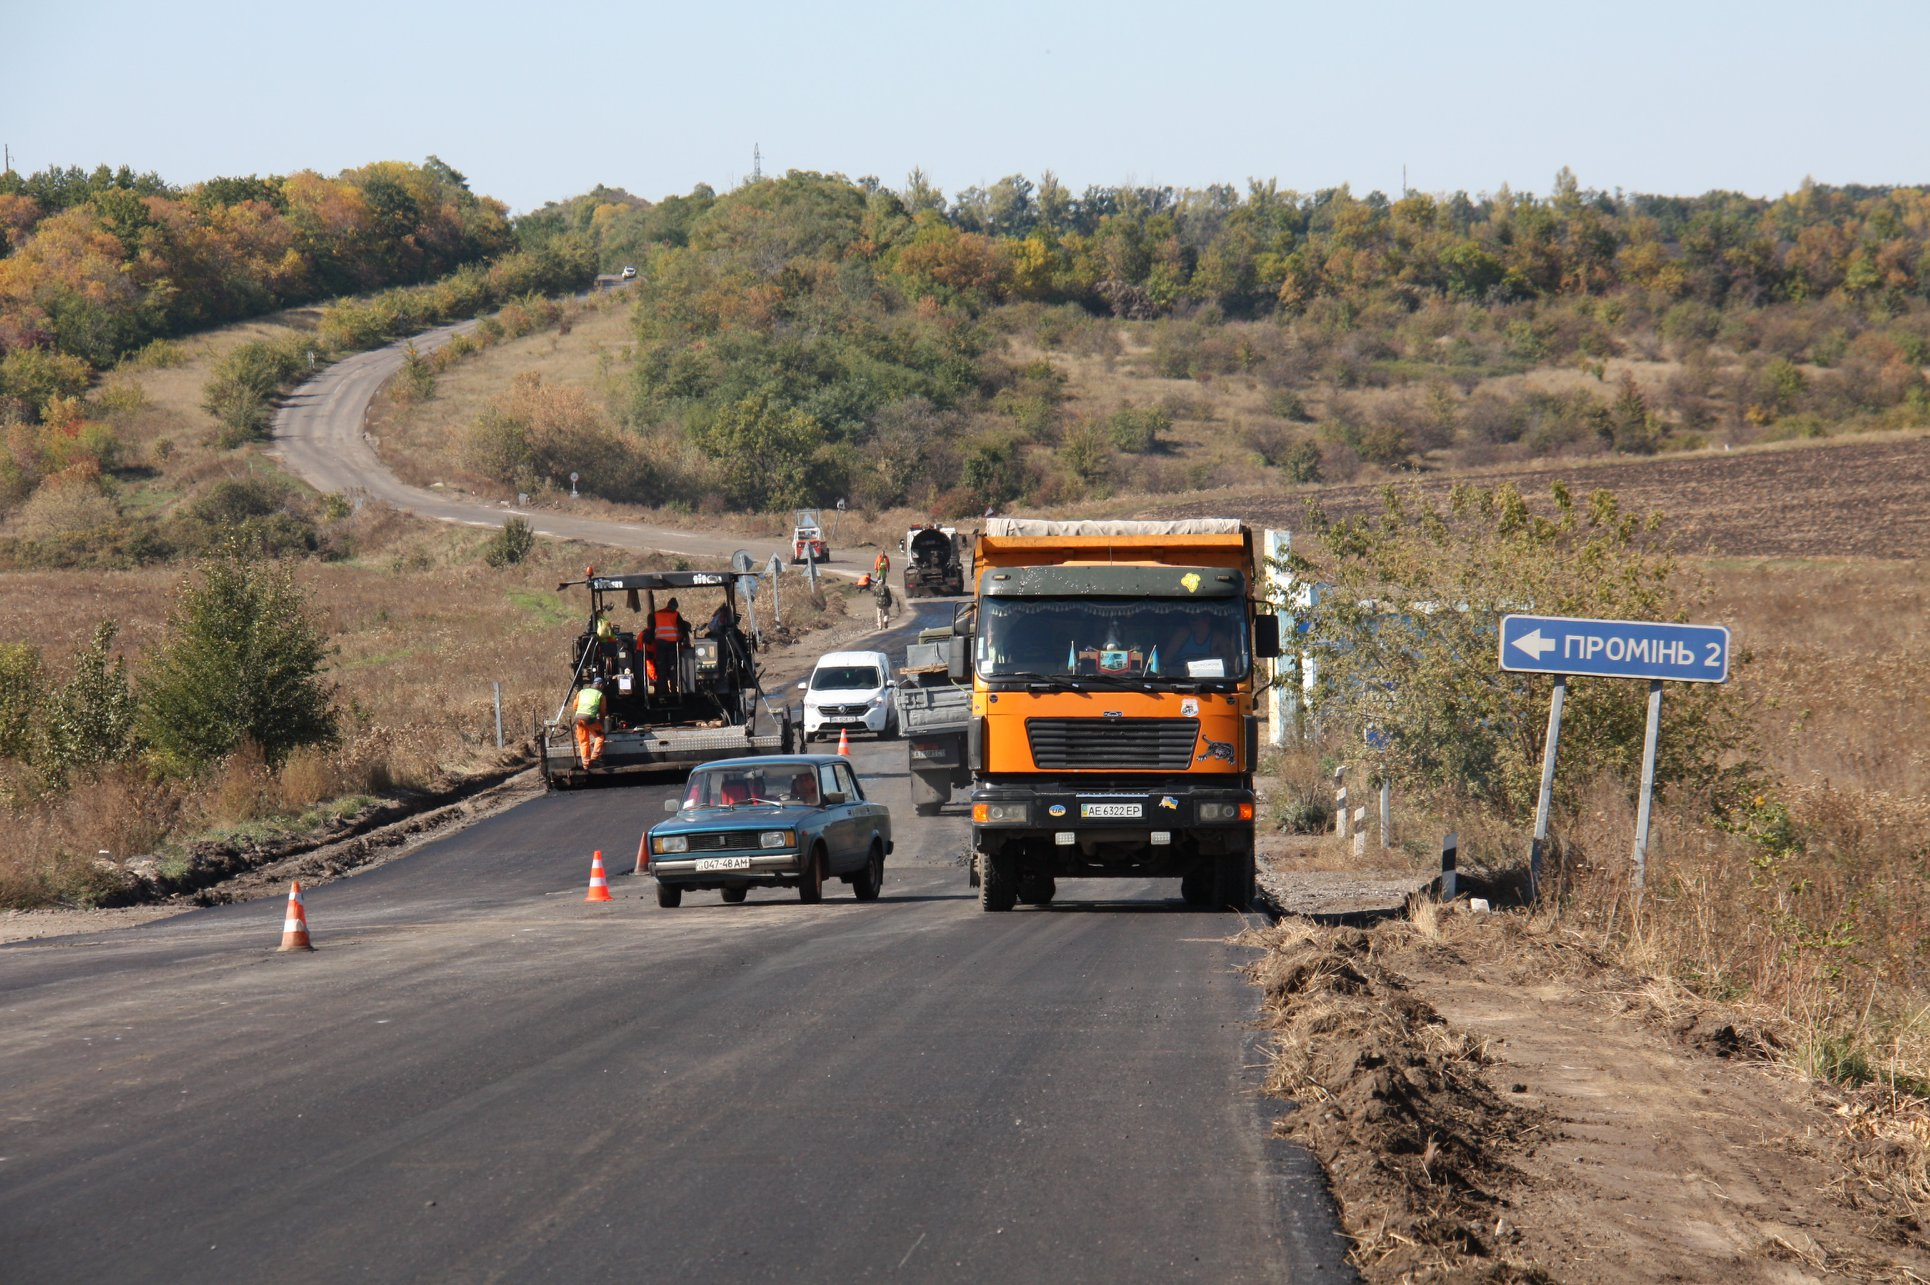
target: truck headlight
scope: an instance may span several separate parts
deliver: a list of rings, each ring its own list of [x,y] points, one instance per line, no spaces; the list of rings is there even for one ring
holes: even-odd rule
[[[1235,803],[1203,802],[1198,805],[1198,818],[1204,822],[1251,820],[1253,816],[1253,804],[1245,802]]]
[[[973,807],[973,821],[980,823],[1005,824],[1025,824],[1029,822],[1029,805],[1023,801],[1006,802],[974,802]]]
[[[782,848],[794,846],[795,841],[793,832],[789,830],[773,830],[759,833],[759,846],[766,848]]]
[[[682,853],[688,850],[688,838],[680,835],[672,835],[654,838],[652,844],[653,851],[657,853]]]

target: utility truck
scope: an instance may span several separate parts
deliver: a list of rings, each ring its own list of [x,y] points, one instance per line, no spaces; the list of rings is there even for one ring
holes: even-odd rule
[[[773,707],[765,695],[750,641],[735,623],[737,586],[747,574],[734,571],[688,571],[598,575],[592,566],[583,580],[560,583],[557,589],[587,588],[590,608],[587,623],[573,642],[571,680],[561,707],[535,729],[541,768],[547,786],[569,788],[595,776],[638,776],[728,757],[793,752],[796,728],[788,706]],[[603,688],[604,751],[596,767],[583,763],[573,735],[575,694],[600,678]],[[618,615],[619,604],[631,615]]]
[[[900,545],[906,559],[903,574],[906,598],[963,594],[971,555],[971,537],[950,526],[923,525],[910,529]]]
[[[907,649],[906,661],[895,693],[900,733],[907,745],[907,763],[914,809],[918,815],[934,815],[950,800],[955,788],[971,785],[971,771],[966,757],[972,700],[972,687],[949,677],[947,652],[954,628],[924,629]]]
[[[1254,893],[1254,770],[1259,750],[1253,661],[1279,653],[1277,617],[1256,610],[1254,533],[1236,519],[1202,519],[1171,522],[1045,521],[990,518],[977,543],[975,621],[948,649],[948,673],[972,688],[967,756],[972,773],[972,869],[986,911],[1050,902],[1061,877],[1175,877],[1190,904],[1245,907]]]

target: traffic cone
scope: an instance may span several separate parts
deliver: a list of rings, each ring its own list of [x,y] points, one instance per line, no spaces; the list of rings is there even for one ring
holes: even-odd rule
[[[293,881],[288,898],[283,936],[278,952],[310,951],[314,949],[310,940],[301,890],[299,881]]]
[[[613,900],[609,890],[606,873],[602,862],[600,850],[595,850],[588,890],[585,898],[586,902],[609,902]]]
[[[841,729],[837,753],[843,756],[849,757],[851,752],[848,734],[848,729]]]
[[[640,839],[635,867],[632,873],[636,875],[643,875],[646,870],[648,832],[647,828]]]

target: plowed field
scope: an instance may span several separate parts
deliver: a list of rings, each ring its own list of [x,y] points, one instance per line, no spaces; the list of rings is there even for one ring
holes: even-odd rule
[[[1683,552],[1748,557],[1855,557],[1909,559],[1930,556],[1930,436],[1638,460],[1556,462],[1456,475],[1419,475],[1414,481],[1426,492],[1442,496],[1456,480],[1491,486],[1510,480],[1533,499],[1559,480],[1579,495],[1606,486],[1631,510],[1660,512]],[[1233,513],[1255,524],[1294,529],[1305,525],[1305,502],[1312,497],[1334,518],[1378,509],[1382,482],[1259,493],[1232,492],[1150,510],[1145,516],[1167,518]]]

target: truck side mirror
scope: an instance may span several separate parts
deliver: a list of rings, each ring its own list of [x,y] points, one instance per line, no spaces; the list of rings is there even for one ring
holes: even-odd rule
[[[948,640],[947,651],[947,675],[953,682],[963,682],[969,678],[969,657],[967,649],[970,639],[956,636]]]
[[[1254,655],[1260,658],[1274,658],[1281,654],[1279,619],[1275,614],[1256,616],[1254,623]]]

